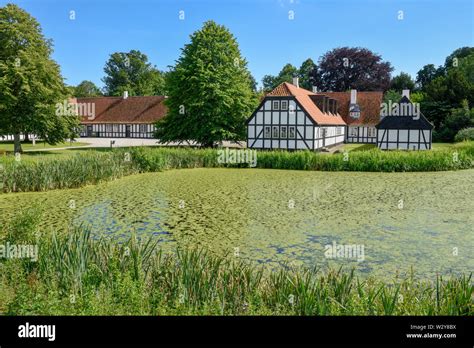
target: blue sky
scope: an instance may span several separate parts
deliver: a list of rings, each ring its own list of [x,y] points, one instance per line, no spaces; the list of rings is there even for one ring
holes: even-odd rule
[[[53,57],[61,66],[62,72],[68,84],[76,85],[83,80],[90,80],[102,87],[103,67],[111,53],[137,49],[148,55],[150,61],[162,70],[173,64],[180,54],[180,48],[189,41],[189,35],[200,27],[204,21],[211,19],[228,27],[238,40],[242,54],[249,61],[249,68],[259,83],[265,74],[276,74],[288,62],[298,66],[308,57],[316,61],[324,53],[333,48],[343,46],[359,46],[368,48],[392,63],[396,72],[405,71],[414,76],[423,65],[430,63],[437,65],[443,64],[446,56],[458,47],[474,45],[474,0],[261,0],[43,0],[0,0],[1,5],[12,2],[25,9],[39,21],[46,37],[53,39],[55,49]],[[180,20],[178,13],[184,10],[185,20]],[[76,19],[70,20],[70,11],[75,11]],[[289,20],[289,11],[293,11],[295,19]],[[403,11],[403,20],[398,20],[399,11]]]

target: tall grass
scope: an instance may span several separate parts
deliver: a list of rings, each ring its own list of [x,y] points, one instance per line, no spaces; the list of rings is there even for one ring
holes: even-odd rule
[[[203,249],[180,249],[172,254],[164,254],[153,241],[139,241],[133,237],[125,244],[117,244],[110,241],[93,239],[88,229],[77,227],[66,233],[54,234],[46,238],[35,239],[34,234],[30,234],[31,241],[39,245],[40,254],[37,263],[24,259],[0,259],[0,314],[17,315],[179,315],[187,314],[216,315],[441,315],[474,315],[473,299],[474,287],[471,275],[463,275],[446,279],[439,277],[432,282],[415,280],[414,275],[386,283],[373,278],[361,279],[352,271],[332,270],[324,272],[318,269],[283,268],[278,271],[266,271],[240,259],[216,256]],[[33,232],[34,228],[29,224],[26,228]]]
[[[140,172],[152,172],[170,169],[208,167],[249,167],[244,163],[219,163],[219,149],[157,148],[134,148],[130,149],[118,149],[108,152],[91,151],[66,157],[48,159],[15,161],[12,157],[0,161],[0,184],[2,192],[41,191],[54,189],[79,187],[88,184],[94,184],[101,181],[117,179],[123,176]],[[282,151],[258,151],[256,168],[300,170],[342,171],[399,172],[442,171],[474,168],[474,142],[463,142],[450,149],[435,151],[382,151],[375,149],[364,151],[329,155],[305,151],[292,152]]]
[[[53,189],[72,188],[80,187],[87,184],[95,184],[103,181],[116,179],[126,175],[138,172],[132,162],[124,160],[124,154],[119,152],[112,152],[106,153],[90,151],[86,153],[65,157],[46,159],[40,161],[34,160],[25,160],[17,161],[13,158],[9,158],[1,163],[2,167],[0,174],[0,180],[3,184],[3,192],[11,192],[44,191]]]

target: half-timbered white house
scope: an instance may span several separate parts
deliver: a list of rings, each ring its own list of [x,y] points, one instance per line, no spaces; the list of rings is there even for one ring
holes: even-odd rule
[[[390,108],[387,115],[382,114],[382,119],[377,126],[377,145],[380,149],[387,150],[393,149],[408,150],[428,150],[432,148],[432,134],[433,126],[410,100],[408,90],[403,90],[403,96],[396,107],[398,111],[394,112],[395,108]]]
[[[74,98],[72,102],[85,107],[78,107],[81,122],[80,137],[87,137],[128,138],[154,138],[155,123],[166,115],[167,109],[164,104],[165,96],[134,96],[130,97],[125,92],[123,97],[106,97]]]
[[[346,92],[320,92],[319,94],[332,98],[338,101],[338,111],[347,125],[347,130],[345,140],[348,143],[371,143],[375,144],[377,140],[376,133],[376,126],[380,120],[380,108],[383,98],[383,92],[379,91],[369,92],[361,92],[354,89]]]
[[[247,121],[247,147],[258,149],[280,149],[293,150],[304,149],[315,150],[339,144],[344,142],[346,124],[337,111],[337,100],[300,88],[297,79],[291,84],[286,82],[281,84],[265,96],[256,110]]]

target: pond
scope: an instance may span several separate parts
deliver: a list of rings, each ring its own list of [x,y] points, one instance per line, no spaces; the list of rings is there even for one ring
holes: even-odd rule
[[[35,193],[0,194],[1,221],[5,222],[23,207],[36,206],[43,210],[42,230],[65,228],[69,224],[85,224],[91,226],[95,237],[106,236],[121,242],[135,233],[140,237],[154,236],[164,250],[173,250],[178,246],[205,247],[214,253],[242,258],[270,267],[277,267],[284,264],[327,267],[343,265],[349,269],[354,267],[358,273],[387,277],[397,274],[406,274],[413,267],[418,277],[431,279],[437,274],[447,274],[474,271],[474,170],[451,172],[401,173],[319,172],[258,169],[202,169],[171,170],[130,176],[118,180],[84,188]]]

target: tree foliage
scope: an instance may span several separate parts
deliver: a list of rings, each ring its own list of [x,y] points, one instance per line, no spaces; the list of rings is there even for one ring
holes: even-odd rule
[[[384,93],[383,100],[384,103],[389,104],[390,101],[393,105],[393,103],[397,103],[399,102],[401,98],[401,94],[399,91],[393,90],[389,90]]]
[[[415,89],[415,83],[409,74],[402,72],[400,74],[392,78],[391,82],[390,83],[390,89],[396,91],[401,92],[405,89],[412,91]]]
[[[196,141],[204,146],[213,146],[217,142],[224,140],[240,140],[245,139],[246,133],[245,121],[250,116],[257,104],[257,99],[252,89],[252,81],[250,73],[247,68],[247,62],[241,55],[236,39],[227,28],[212,21],[205,22],[202,28],[191,35],[189,43],[185,45],[179,58],[174,67],[168,74],[166,80],[168,114],[165,118],[158,122],[156,135],[162,142],[192,140]]]
[[[452,52],[445,60],[445,64],[437,69],[431,64],[426,65],[417,73],[417,82],[424,97],[421,103],[421,110],[426,117],[435,124],[435,130],[433,134],[433,139],[437,141],[453,141],[455,135],[461,128],[466,126],[467,120],[466,112],[470,113],[474,105],[474,47],[462,47]]]
[[[445,141],[452,141],[456,135],[460,130],[474,126],[474,108],[469,108],[467,101],[463,101],[461,108],[452,109],[449,114],[443,122],[438,133],[438,139]]]
[[[155,66],[148,62],[148,57],[143,53],[137,50],[132,50],[128,53],[118,52],[112,54],[104,67],[104,71],[106,75],[102,80],[105,85],[104,91],[106,95],[113,96],[121,96],[126,91],[132,96],[139,96],[162,95],[165,93],[164,88],[164,80],[163,73],[158,70]]]
[[[445,71],[458,66],[460,62],[460,60],[464,58],[474,54],[474,47],[463,47],[459,48],[454,51],[446,58],[444,67]]]
[[[14,151],[21,152],[20,134],[34,133],[50,144],[54,144],[72,136],[78,124],[78,117],[58,113],[56,104],[64,102],[68,94],[58,64],[51,59],[52,49],[52,42],[44,37],[39,23],[24,10],[13,4],[8,4],[0,9],[0,91],[0,134],[13,134],[15,142]]]
[[[318,67],[311,58],[307,58],[301,65],[298,71],[299,83],[301,87],[311,91],[313,86],[315,86],[320,83],[320,78],[319,74]]]
[[[299,76],[299,71],[294,65],[287,63],[282,69],[277,76],[265,75],[262,80],[264,91],[270,91],[279,85],[284,82],[293,83],[293,78]]]
[[[393,69],[389,62],[384,62],[381,56],[376,54],[365,48],[340,47],[332,50],[324,54],[320,59],[318,64],[320,77],[318,88],[323,91],[345,91],[351,89],[355,89],[363,91],[388,90],[390,82],[390,74]]]
[[[428,64],[424,66],[423,67],[423,68],[418,71],[416,79],[416,83],[421,90],[425,89],[429,84],[432,81],[437,77],[443,75],[444,71],[442,67],[438,68],[438,69],[432,64]]]
[[[94,83],[90,81],[84,80],[74,88],[74,92],[73,96],[76,97],[94,97],[101,96],[102,94],[100,90]]]

